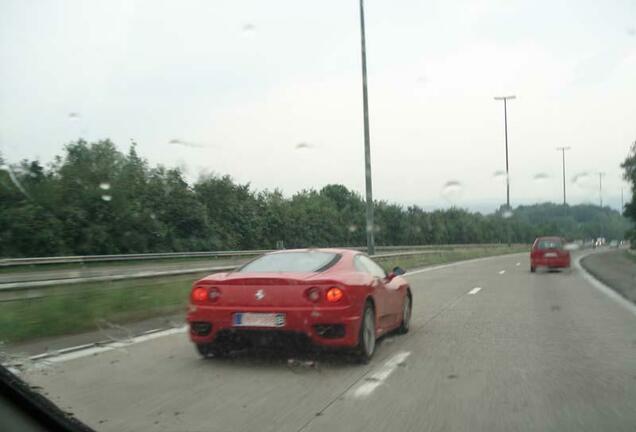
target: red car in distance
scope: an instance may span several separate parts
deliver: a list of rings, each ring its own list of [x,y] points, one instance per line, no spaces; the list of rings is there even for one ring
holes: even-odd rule
[[[565,249],[565,243],[563,239],[559,237],[539,237],[534,242],[532,247],[530,256],[531,264],[530,268],[531,272],[535,272],[538,267],[545,267],[550,269],[563,268],[569,268],[571,263],[570,252]]]
[[[399,276],[405,272],[397,266],[390,274],[366,255],[357,251],[342,249],[301,249],[280,251],[266,254],[229,273],[216,273],[194,282],[190,297],[190,304],[187,316],[190,338],[202,356],[224,356],[230,349],[248,346],[276,346],[286,343],[353,349],[358,360],[366,362],[374,355],[377,338],[394,330],[405,334],[409,329],[412,306],[412,295],[408,282]]]

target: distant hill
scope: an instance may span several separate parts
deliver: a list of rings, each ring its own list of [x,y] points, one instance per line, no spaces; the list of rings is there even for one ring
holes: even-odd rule
[[[601,237],[620,240],[624,239],[625,234],[632,226],[631,222],[617,211],[610,208],[586,204],[581,205],[567,206],[551,203],[519,206],[514,211],[513,219],[519,228],[530,229],[539,235],[559,235],[571,239],[579,239]]]

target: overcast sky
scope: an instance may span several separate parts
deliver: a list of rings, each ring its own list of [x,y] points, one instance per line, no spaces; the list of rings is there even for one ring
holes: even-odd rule
[[[133,138],[141,154],[154,163],[182,167],[192,180],[202,171],[229,175],[258,189],[282,189],[285,194],[338,182],[360,192],[364,191],[363,143],[358,4],[356,0],[100,1],[45,1],[3,0],[0,4],[0,153],[10,161],[33,157],[48,163],[66,143],[81,136],[89,140],[111,138],[124,152]],[[567,158],[569,203],[598,202],[598,175],[572,177],[579,173],[604,171],[604,200],[618,208],[623,183],[619,166],[636,136],[636,2],[632,0],[464,1],[366,0],[366,12],[373,183],[375,198],[432,208],[453,205],[489,211],[505,200],[505,178],[494,173],[505,169],[503,106],[493,95],[516,94],[508,109],[512,204],[562,200],[560,146],[572,146]]]

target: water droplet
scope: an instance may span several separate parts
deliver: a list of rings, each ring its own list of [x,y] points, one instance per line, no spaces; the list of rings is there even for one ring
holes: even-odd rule
[[[496,181],[500,182],[505,184],[508,177],[505,171],[499,170],[498,170],[494,172],[493,176]]]
[[[545,182],[549,177],[547,174],[543,173],[537,173],[533,178],[534,181],[539,182]]]
[[[111,195],[102,195],[101,198],[102,200],[107,202],[111,201],[112,197]]]
[[[356,225],[351,225],[348,227],[348,231],[352,233],[357,231],[357,229],[358,229]]]
[[[630,27],[632,28],[628,28],[627,33],[630,36],[636,36],[636,27]]]
[[[508,209],[509,210],[505,210],[502,214],[503,217],[507,219],[507,218],[511,218],[514,214],[512,211]]]
[[[587,172],[581,172],[572,177],[572,183],[579,188],[584,189],[589,189],[595,187],[593,176]]]
[[[450,201],[454,201],[460,197],[463,191],[463,185],[458,181],[454,180],[450,180],[444,184],[442,188],[441,195],[446,199]]]
[[[150,216],[151,219],[155,220],[157,218],[155,214],[153,213],[151,213]]]
[[[99,188],[103,190],[109,190],[110,188],[110,184],[106,182],[102,182],[101,184],[100,182]]]
[[[300,142],[295,145],[295,149],[309,149],[315,147],[311,144],[306,142]]]
[[[75,120],[80,118],[80,114],[76,112],[71,112],[68,114],[68,118],[74,120]]]
[[[186,147],[195,148],[201,148],[205,146],[203,145],[198,143],[182,140],[177,138],[173,138],[167,143],[174,145],[178,145]]]
[[[252,23],[248,23],[244,25],[243,24],[242,30],[243,34],[249,35],[250,34],[254,33],[255,29],[255,25],[251,24]]]

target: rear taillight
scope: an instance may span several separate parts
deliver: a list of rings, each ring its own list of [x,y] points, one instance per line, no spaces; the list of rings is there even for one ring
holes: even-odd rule
[[[337,287],[333,287],[328,289],[325,296],[327,301],[331,303],[335,303],[340,301],[344,296],[344,294],[343,290]]]
[[[207,288],[203,287],[196,287],[192,292],[191,296],[193,301],[198,302],[202,302],[206,300],[208,296],[208,292]]]
[[[196,287],[192,292],[191,297],[193,301],[199,303],[208,301],[213,302],[217,301],[220,297],[221,293],[219,289],[215,287],[207,288],[209,287]]]
[[[306,297],[311,301],[315,303],[319,301],[320,299],[320,289],[316,287],[313,287],[308,289],[305,293]]]

